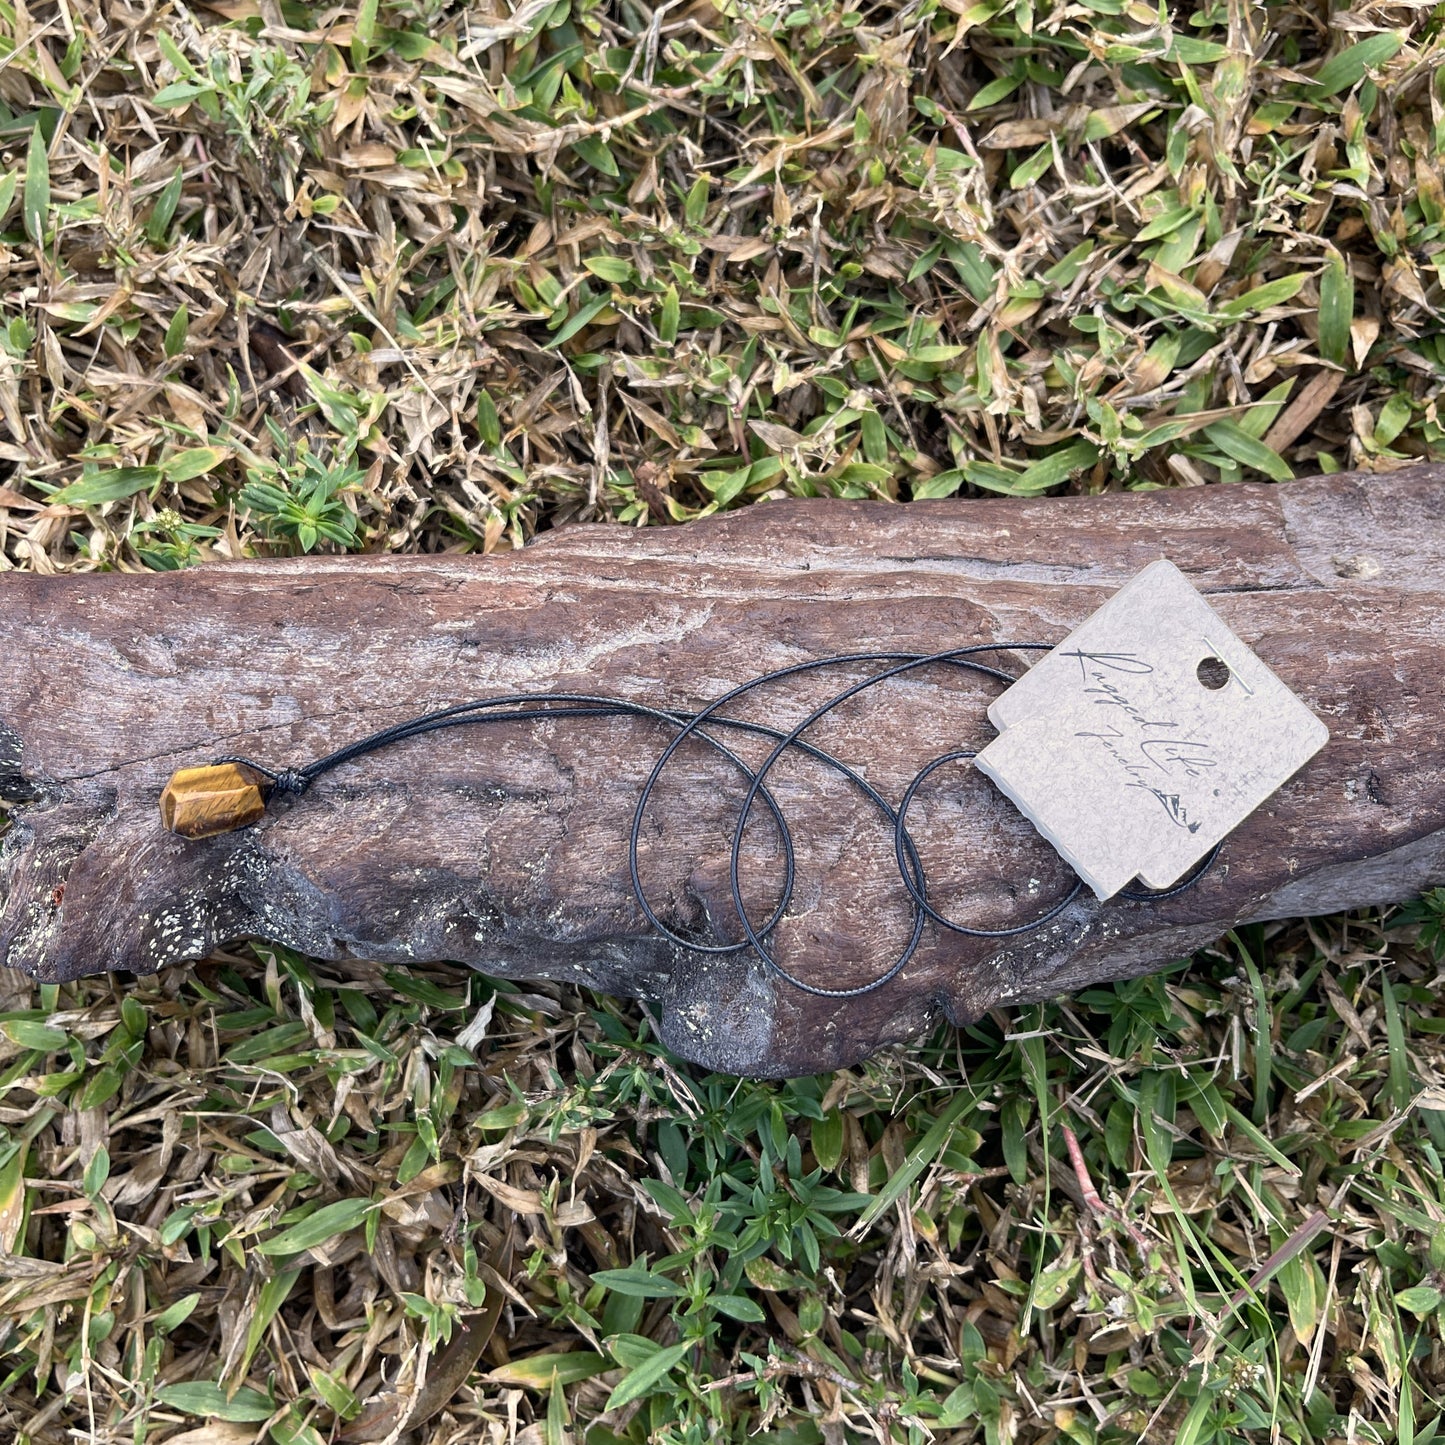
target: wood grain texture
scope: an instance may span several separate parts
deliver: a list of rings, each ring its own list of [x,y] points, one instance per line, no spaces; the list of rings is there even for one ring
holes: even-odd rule
[[[152,970],[256,934],[325,958],[446,959],[510,977],[564,978],[657,1001],[666,1039],[679,1053],[721,1070],[762,1075],[811,1072],[847,1063],[931,1025],[1149,970],[1247,921],[1383,903],[1445,880],[1445,469],[1421,467],[1390,474],[1095,498],[914,504],[770,503],[682,528],[575,527],[499,558],[317,558],[220,566],[161,576],[0,576],[0,794],[17,805],[0,849],[0,959],[50,981],[106,969]],[[649,724],[618,719],[461,729],[409,742],[340,768],[245,831],[193,843],[162,830],[156,798],[173,769],[233,753],[294,766],[422,710],[511,690],[572,689],[694,708],[757,672],[861,646],[911,652],[1010,640],[1056,641],[1153,558],[1175,560],[1239,634],[1330,726],[1326,749],[1226,842],[1220,863],[1200,887],[1164,904],[1078,902],[1051,924],[1006,945],[928,931],[915,961],[887,988],[850,1002],[817,1000],[772,977],[754,958],[679,951],[650,931],[628,888],[625,837],[638,789],[666,738]],[[798,887],[777,950],[798,975],[832,987],[866,981],[895,956],[911,927],[887,827],[825,769],[789,761],[776,781],[798,841]],[[945,769],[918,797],[913,818],[933,900],[985,927],[1026,920],[1060,894],[1069,879],[1061,863],[982,777]],[[736,934],[726,875],[737,779],[703,749],[683,751],[643,829],[642,869],[655,905],[672,924]],[[894,800],[927,757],[986,741],[992,684],[936,675],[888,685],[832,717],[817,735]],[[763,916],[776,893],[776,847],[762,822],[750,834],[744,892]],[[822,689],[812,684],[774,694],[750,716],[792,720]]]

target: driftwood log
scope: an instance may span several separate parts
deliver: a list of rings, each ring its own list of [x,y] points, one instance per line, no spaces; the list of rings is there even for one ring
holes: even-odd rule
[[[449,960],[505,977],[567,979],[656,1001],[666,1041],[684,1057],[729,1072],[786,1076],[844,1065],[931,1025],[1141,972],[1209,943],[1234,924],[1396,901],[1445,879],[1445,469],[1420,467],[1389,474],[1082,499],[912,504],[772,503],[680,528],[572,527],[502,557],[308,559],[219,565],[173,575],[0,576],[0,795],[10,800],[11,827],[0,843],[0,960],[49,981],[110,969],[148,972],[252,934],[328,959]],[[500,692],[545,689],[608,693],[692,709],[763,670],[859,647],[922,652],[995,640],[1056,640],[1160,554],[1181,566],[1237,631],[1331,728],[1327,748],[1226,842],[1220,862],[1198,887],[1166,903],[1096,903],[1087,893],[1050,925],[1003,945],[929,931],[907,971],[878,992],[842,1003],[810,997],[776,978],[748,953],[712,957],[675,948],[649,929],[628,887],[625,844],[635,797],[666,736],[648,724],[617,719],[460,729],[403,744],[339,769],[247,831],[191,843],[160,829],[156,797],[173,768],[239,752],[278,766],[305,762],[385,725],[434,707]],[[775,787],[798,842],[798,884],[775,947],[798,975],[832,987],[864,982],[893,959],[911,925],[882,819],[826,771],[796,760],[780,767]],[[1071,881],[1062,863],[982,777],[959,768],[934,775],[911,818],[937,902],[985,927],[1026,920]],[[655,907],[675,926],[737,937],[726,866],[740,789],[725,765],[697,747],[683,751],[646,818],[641,869]],[[933,675],[886,686],[829,719],[817,736],[895,800],[924,759],[987,740],[992,683]],[[745,892],[761,918],[778,895],[777,842],[764,817],[749,832]],[[813,683],[770,693],[748,715],[790,721],[823,690]]]

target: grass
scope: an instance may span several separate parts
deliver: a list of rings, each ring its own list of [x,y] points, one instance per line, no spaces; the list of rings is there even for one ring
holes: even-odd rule
[[[665,525],[779,495],[915,498],[1207,485],[1439,457],[1445,128],[1440,20],[1429,6],[926,0],[901,6],[569,0],[363,0],[357,5],[0,0],[0,570],[154,569],[300,550],[492,552],[573,518]],[[59,989],[0,979],[0,1432],[7,1440],[302,1445],[335,1439],[818,1442],[1436,1440],[1445,1375],[1443,894],[1403,912],[1248,929],[1168,973],[944,1035],[856,1070],[777,1086],[699,1075],[657,1047],[645,1008],[540,985],[529,991],[450,971],[324,965],[259,946],[141,981],[102,977]]]
[[[105,977],[33,992],[17,979],[0,1022],[0,1329],[0,1416],[18,1439],[306,1441],[382,1437],[346,1432],[346,1421],[399,1423],[413,1391],[439,1414],[411,1439],[501,1439],[531,1421],[529,1440],[798,1441],[1432,1440],[1439,1437],[1445,1257],[1442,892],[1388,934],[1370,917],[1244,931],[1180,969],[956,1032],[833,1076],[769,1085],[698,1073],[666,1055],[638,1007],[542,985],[532,992],[439,968],[405,973],[322,965],[264,947],[131,983]],[[232,1422],[225,1434],[189,1436],[206,1418]]]

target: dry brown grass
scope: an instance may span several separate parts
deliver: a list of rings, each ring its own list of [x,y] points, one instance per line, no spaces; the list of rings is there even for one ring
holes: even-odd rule
[[[1389,467],[1438,447],[1440,182],[1436,26],[1418,4],[1374,4],[1328,17],[1301,6],[1214,5],[1164,24],[1147,4],[838,7],[528,4],[511,17],[437,0],[329,7],[229,0],[199,9],[4,4],[0,118],[11,180],[0,259],[0,458],[13,472],[0,501],[4,564],[45,569],[174,564],[293,536],[266,505],[237,506],[247,475],[310,495],[298,439],[320,457],[324,494],[359,520],[353,544],[379,550],[490,549],[571,517],[677,521],[778,492],[888,497],[1200,483],[1332,466]]]

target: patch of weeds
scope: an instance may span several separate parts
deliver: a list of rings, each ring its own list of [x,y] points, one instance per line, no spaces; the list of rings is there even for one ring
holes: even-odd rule
[[[130,537],[141,560],[154,571],[170,571],[182,569],[203,559],[203,544],[213,541],[222,535],[221,528],[185,521],[177,511],[164,510],[132,527]]]
[[[357,543],[358,519],[347,500],[359,490],[364,472],[354,461],[322,458],[303,440],[293,443],[270,417],[266,422],[276,449],[271,459],[259,459],[246,469],[247,482],[238,495],[238,504],[248,510],[250,523],[267,539],[295,541],[302,552],[310,552],[322,540],[346,548]]]
[[[1437,962],[1445,958],[1445,888],[1436,888],[1427,891],[1418,899],[1398,910],[1391,921],[1393,927],[1418,927],[1418,941]]]
[[[295,54],[282,47],[246,44],[243,30],[229,29],[219,36],[225,43],[214,46],[195,64],[162,28],[156,34],[162,56],[180,77],[156,91],[152,104],[167,112],[183,112],[192,106],[257,158],[272,153],[284,141],[300,135],[314,148],[318,131],[330,117],[334,107],[330,101],[313,102],[311,76]]]

